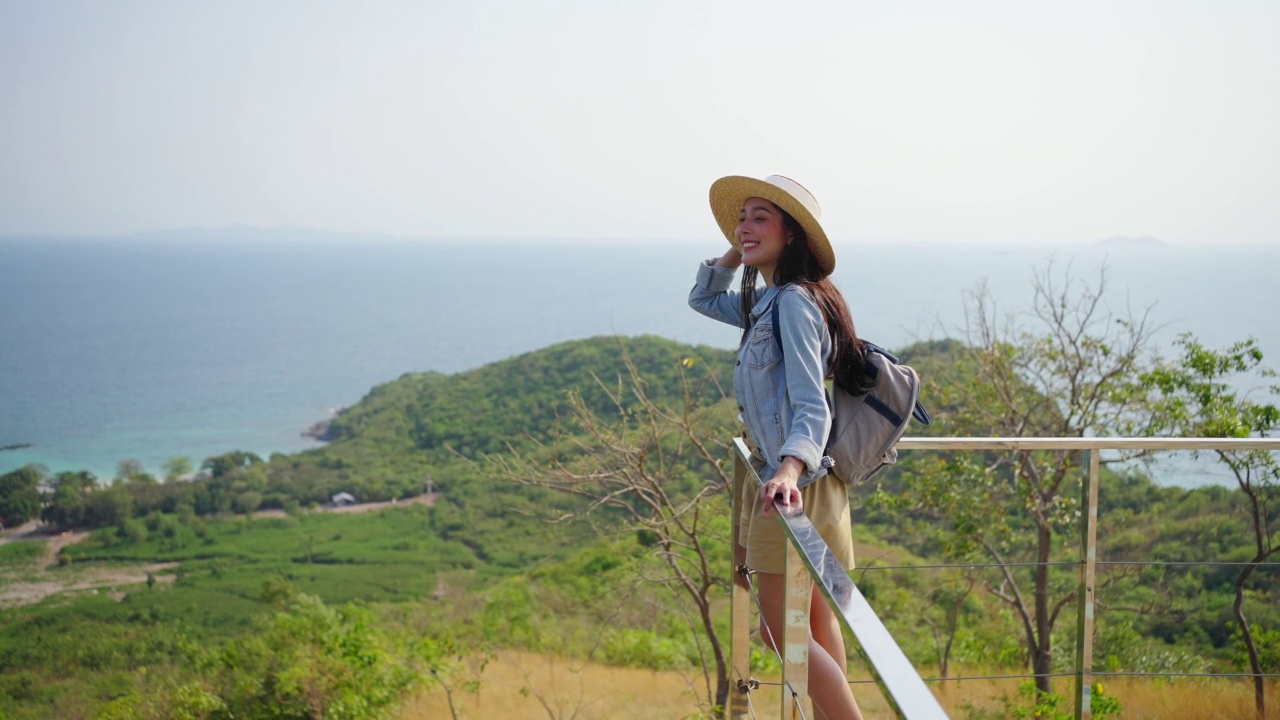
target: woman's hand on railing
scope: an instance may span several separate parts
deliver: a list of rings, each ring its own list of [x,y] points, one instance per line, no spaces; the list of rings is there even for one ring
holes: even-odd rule
[[[803,462],[795,457],[787,456],[783,460],[777,473],[768,481],[761,485],[761,498],[763,502],[763,514],[768,517],[773,511],[775,501],[781,505],[782,511],[786,512],[802,510],[802,497],[797,486],[798,478],[805,467]]]

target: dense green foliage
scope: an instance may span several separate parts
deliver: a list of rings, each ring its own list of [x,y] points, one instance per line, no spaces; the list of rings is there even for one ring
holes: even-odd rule
[[[495,460],[515,456],[548,466],[597,467],[576,457],[584,447],[596,447],[577,420],[575,397],[597,418],[626,417],[634,396],[617,390],[630,356],[654,402],[674,406],[683,401],[690,364],[713,371],[693,389],[712,398],[703,420],[734,433],[732,413],[719,399],[727,389],[732,353],[646,337],[570,342],[457,375],[411,374],[383,385],[335,419],[327,447],[265,460],[239,451],[208,459],[194,481],[176,479],[192,464],[174,462],[163,482],[127,465],[109,488],[78,472],[47,478],[37,468],[8,486],[44,485],[42,518],[56,528],[98,527],[88,540],[62,548],[58,562],[40,576],[69,582],[85,572],[132,570],[131,578],[100,592],[67,593],[0,611],[0,717],[253,717],[261,706],[281,708],[276,717],[303,717],[319,706],[331,717],[381,717],[415,684],[468,681],[458,655],[498,647],[539,650],[657,669],[701,667],[707,660],[703,633],[686,601],[653,580],[669,572],[652,551],[656,536],[605,508],[577,522],[547,522],[574,514],[584,501],[495,472]],[[1169,672],[1245,667],[1242,645],[1231,616],[1234,568],[1192,566],[1107,566],[1100,588],[1096,664],[1108,670]],[[948,621],[956,623],[951,663],[1021,671],[1028,663],[1015,618],[966,570],[903,572],[864,569],[854,577],[914,662],[937,668]],[[1101,488],[1101,556],[1113,560],[1243,560],[1251,554],[1246,499],[1236,490],[1162,488],[1133,470],[1105,475]],[[947,463],[958,468],[959,459],[917,452],[858,493],[855,514],[861,566],[930,564],[966,552],[930,513],[882,499]],[[1256,641],[1271,673],[1280,670],[1280,572],[1258,572],[1247,588]],[[307,512],[342,490],[364,502],[418,496],[427,480],[442,491],[433,505],[403,503],[363,514]],[[36,577],[44,541],[0,544],[0,578],[16,584]],[[929,379],[940,366],[963,367],[962,345],[944,341],[915,345],[901,353]],[[704,480],[688,464],[665,469],[674,494],[693,494]],[[727,499],[715,495],[701,511],[716,519],[706,534],[727,536]],[[953,398],[930,386],[924,396],[945,434]],[[1055,631],[1054,664],[1068,668],[1075,641],[1066,625]],[[1076,537],[1068,527],[1055,541],[1055,561],[1074,558]],[[708,560],[728,584],[729,547],[719,543]],[[727,629],[726,591],[711,592],[720,634]],[[1073,587],[1075,570],[1054,570],[1054,587]],[[977,505],[956,508],[980,519],[991,510]],[[246,515],[263,508],[286,510],[275,518]],[[1011,531],[1026,530],[1025,520],[1009,516]]]
[[[547,446],[573,432],[570,391],[590,408],[606,413],[613,410],[606,389],[628,374],[621,345],[635,364],[643,368],[647,394],[658,403],[676,402],[683,393],[681,361],[700,357],[713,372],[704,382],[727,384],[729,352],[706,347],[691,347],[654,337],[629,338],[597,338],[562,344],[451,376],[434,373],[409,374],[373,389],[361,402],[339,415],[330,426],[331,443],[322,448],[290,456],[273,456],[267,463],[251,453],[233,451],[203,461],[204,473],[191,482],[158,482],[131,463],[122,463],[120,478],[105,490],[88,473],[63,473],[47,481],[37,468],[26,468],[0,477],[0,490],[5,483],[30,490],[1,494],[30,517],[41,511],[37,484],[43,481],[51,488],[43,519],[57,527],[105,527],[157,513],[204,516],[269,509],[293,510],[326,504],[337,492],[346,492],[363,502],[415,497],[429,486],[445,490],[442,501],[452,506],[438,530],[448,538],[463,539],[483,558],[516,567],[539,555],[545,539],[539,533],[508,535],[505,520],[511,513],[542,514],[562,500],[536,489],[505,484],[500,494],[491,491],[495,482],[477,465],[488,454]]]
[[[278,487],[294,497],[325,501],[333,491],[347,490],[363,501],[418,495],[428,474],[442,487],[459,480],[481,456],[551,441],[565,430],[564,423],[572,414],[568,391],[575,390],[589,407],[601,413],[613,409],[606,393],[594,380],[613,387],[627,372],[619,339],[603,337],[562,344],[451,376],[434,373],[408,374],[393,382],[376,387],[360,403],[334,419],[328,431],[334,441],[325,448],[286,458],[272,458],[268,471],[273,489]],[[671,402],[681,396],[680,360],[691,356],[705,358],[712,368],[723,368],[726,388],[730,354],[716,348],[683,346],[653,336],[625,340],[626,352],[644,372],[648,392],[658,402]]]
[[[492,473],[484,455],[511,445],[553,457],[566,451],[555,444],[577,432],[568,416],[571,396],[608,412],[606,390],[627,374],[625,356],[644,370],[645,392],[662,403],[675,402],[685,391],[681,365],[705,359],[704,367],[728,369],[727,352],[650,338],[601,338],[562,345],[454,376],[409,375],[380,387],[336,420],[333,441],[321,450],[265,461],[238,451],[205,460],[203,476],[159,482],[128,462],[110,487],[81,472],[45,478],[36,467],[24,474],[49,488],[43,519],[55,528],[99,527],[89,540],[63,549],[59,566],[47,572],[68,577],[83,568],[161,563],[174,565],[148,573],[148,582],[113,595],[88,594],[5,611],[0,622],[0,711],[16,717],[46,717],[112,700],[118,717],[147,717],[135,691],[154,681],[198,704],[209,701],[213,716],[235,705],[227,692],[180,681],[195,668],[190,645],[218,648],[257,628],[272,605],[270,588],[283,586],[331,605],[353,601],[376,603],[378,623],[413,622],[416,636],[450,642],[438,629],[466,638],[471,648],[500,638],[506,645],[555,648],[577,655],[596,644],[587,634],[618,607],[616,594],[522,629],[518,622],[545,601],[561,608],[560,590],[543,593],[523,580],[502,584],[516,572],[579,562],[581,549],[596,543],[583,525],[546,523],[575,504],[538,488],[509,483]],[[367,514],[302,513],[342,490],[364,501],[419,495],[428,476],[441,492],[432,508],[418,503]],[[668,639],[657,640],[646,627],[646,610],[607,646],[607,657],[637,659],[637,647],[660,646],[671,664],[670,644],[687,645],[687,628],[664,620]],[[602,579],[622,567],[632,568],[645,547],[633,538],[619,554],[596,551],[585,562],[585,575]],[[33,542],[0,546],[0,562],[29,566],[40,553]],[[290,514],[277,518],[230,518],[265,507],[286,508]],[[493,586],[492,600],[476,605],[471,594]],[[688,647],[675,655],[682,666],[698,653]],[[550,571],[548,583],[556,587],[566,572]],[[539,602],[525,606],[525,592],[538,592]],[[566,596],[581,600],[582,579]],[[574,615],[591,621],[576,628],[567,621]],[[174,574],[172,583],[156,582],[157,573]],[[145,683],[137,673],[153,668]],[[435,417],[427,430],[423,412]],[[424,597],[440,601],[417,607]]]
[[[19,525],[39,514],[42,502],[39,486],[41,475],[36,468],[28,466],[0,476],[0,527],[5,527]]]

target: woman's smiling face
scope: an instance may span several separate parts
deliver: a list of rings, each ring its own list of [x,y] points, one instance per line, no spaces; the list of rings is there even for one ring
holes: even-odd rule
[[[772,285],[773,271],[785,248],[791,239],[791,233],[785,226],[782,212],[777,206],[765,199],[752,197],[745,200],[739,219],[735,235],[741,247],[743,264],[757,268],[767,284]]]

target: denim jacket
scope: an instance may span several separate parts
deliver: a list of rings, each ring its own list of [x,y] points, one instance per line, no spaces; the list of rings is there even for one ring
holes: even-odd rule
[[[825,384],[833,343],[819,307],[807,291],[793,285],[769,287],[758,299],[747,320],[742,317],[740,293],[732,288],[737,269],[716,267],[711,259],[699,266],[696,283],[689,295],[689,305],[703,315],[739,327],[751,327],[739,350],[734,385],[739,413],[749,436],[761,452],[767,467],[759,474],[765,482],[777,472],[783,457],[793,456],[806,465],[797,485],[804,487],[826,474],[831,462],[823,457],[832,422],[826,398]],[[774,328],[769,310],[773,302],[778,302],[780,328]],[[781,362],[775,332],[780,333],[785,362]]]

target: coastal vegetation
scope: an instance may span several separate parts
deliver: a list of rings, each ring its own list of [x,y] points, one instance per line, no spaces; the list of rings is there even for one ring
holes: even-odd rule
[[[377,387],[331,422],[322,449],[265,458],[236,450],[195,463],[175,458],[158,478],[127,461],[109,484],[86,473],[49,474],[36,465],[0,476],[0,514],[7,528],[39,517],[45,531],[0,546],[0,714],[6,717],[393,718],[408,698],[431,693],[456,717],[472,717],[492,667],[502,666],[547,717],[569,715],[552,682],[527,665],[530,657],[554,656],[571,667],[626,666],[683,677],[684,715],[696,718],[724,702],[728,681],[721,644],[728,628],[728,442],[735,432],[731,351],[640,337],[596,338],[561,344],[458,374],[411,373]],[[914,454],[854,493],[859,586],[916,665],[934,675],[1039,674],[1029,686],[981,686],[978,695],[938,690],[955,716],[977,718],[1069,712],[1050,676],[1070,669],[1075,629],[1053,619],[1073,607],[1075,569],[1037,570],[1023,562],[1075,560],[1080,458],[1064,454]],[[1006,326],[974,295],[974,336],[899,349],[926,380],[925,395],[940,434],[1033,434],[1170,433],[1233,437],[1270,433],[1280,418],[1268,397],[1235,392],[1238,377],[1260,377],[1261,356],[1249,341],[1218,350],[1184,336],[1171,360],[1154,351],[1140,319],[1111,317],[1076,286],[1053,287],[1044,275],[1034,322]],[[1280,673],[1280,573],[1262,564],[1274,556],[1278,500],[1273,454],[1224,456],[1238,486],[1187,489],[1155,483],[1134,461],[1107,466],[1100,489],[1100,555],[1113,560],[1238,563],[1106,566],[1099,581],[1095,667],[1109,671],[1166,674],[1214,672]],[[1111,686],[1094,711],[1143,716]],[[777,660],[757,651],[752,669],[763,678],[777,672]],[[366,512],[339,512],[331,498],[348,492]],[[1247,707],[1276,706],[1275,685]],[[589,706],[582,686],[573,708]]]

